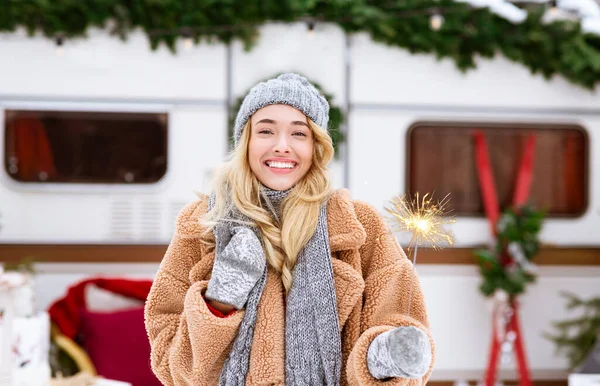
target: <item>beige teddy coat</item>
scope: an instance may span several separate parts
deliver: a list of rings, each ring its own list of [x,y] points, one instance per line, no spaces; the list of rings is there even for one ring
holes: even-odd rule
[[[361,202],[350,200],[348,190],[342,189],[333,192],[328,202],[327,217],[343,351],[342,385],[424,385],[427,381],[435,364],[433,360],[427,374],[421,379],[395,378],[381,382],[371,376],[367,367],[367,352],[370,342],[379,334],[399,326],[415,326],[427,332],[434,351],[434,342],[430,333],[425,304],[418,277],[414,276],[410,317],[406,317],[412,271],[412,265],[382,218],[373,207]],[[215,317],[208,308],[202,296],[207,287],[215,256],[213,247],[205,246],[198,237],[204,229],[197,219],[207,211],[208,200],[206,196],[184,208],[178,218],[175,234],[162,261],[145,305],[145,322],[151,346],[151,367],[164,385],[217,385],[222,366],[229,352],[244,314],[244,309],[226,318]],[[284,291],[280,278],[274,270],[269,269],[266,285],[259,304],[246,385],[285,385],[285,335]]]

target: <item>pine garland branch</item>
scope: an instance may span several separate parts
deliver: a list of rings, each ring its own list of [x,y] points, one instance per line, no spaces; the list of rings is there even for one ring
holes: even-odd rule
[[[268,22],[290,22],[312,18],[317,21],[335,23],[348,33],[366,32],[376,41],[414,53],[433,54],[439,59],[451,59],[462,72],[476,67],[478,58],[491,58],[498,54],[527,67],[534,74],[540,74],[548,79],[560,75],[574,84],[592,90],[600,81],[600,37],[584,33],[578,23],[562,21],[546,24],[542,22],[543,8],[530,12],[527,20],[520,24],[513,24],[483,8],[473,9],[469,5],[451,0],[405,0],[401,2],[392,2],[385,0],[257,0],[215,0],[211,1],[191,0],[130,0],[126,2],[115,0],[69,0],[53,1],[31,0],[0,0],[0,32],[11,33],[22,26],[31,36],[39,32],[53,40],[59,36],[69,39],[84,38],[90,27],[106,28],[114,35],[125,40],[134,29],[141,29],[148,36],[151,48],[156,49],[163,43],[174,53],[178,38],[192,38],[195,43],[216,41],[228,43],[235,39],[242,41],[247,49],[251,49],[259,37],[258,27]],[[430,27],[430,16],[438,13],[444,16],[444,23],[438,31]]]
[[[559,322],[553,322],[553,326],[558,329],[564,330],[577,327],[584,326],[588,326],[592,327],[596,326],[600,326],[600,317],[596,316],[597,317],[590,317],[589,315],[585,315],[579,318],[571,319]]]
[[[597,297],[585,300],[569,292],[561,292],[561,296],[567,299],[567,309],[580,309],[584,311],[582,316],[562,321],[556,321],[552,323],[553,327],[557,330],[555,334],[545,333],[544,336],[555,344],[557,354],[564,354],[568,359],[570,368],[573,369],[582,363],[595,345],[600,335],[600,297]]]

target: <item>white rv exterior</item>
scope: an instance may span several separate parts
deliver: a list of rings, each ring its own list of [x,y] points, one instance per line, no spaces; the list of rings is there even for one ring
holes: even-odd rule
[[[334,95],[334,103],[348,109],[347,140],[340,159],[331,166],[335,187],[349,187],[353,197],[371,203],[381,210],[394,195],[405,192],[406,162],[406,132],[412,124],[422,121],[561,123],[581,125],[589,137],[588,200],[586,212],[575,218],[546,220],[541,241],[562,247],[585,246],[600,248],[600,94],[579,88],[558,77],[549,81],[506,59],[478,60],[478,68],[463,75],[449,59],[438,63],[432,55],[416,55],[372,42],[365,34],[347,38],[339,28],[320,24],[310,36],[303,24],[264,26],[258,45],[247,53],[241,45],[204,44],[186,50],[181,43],[175,56],[162,47],[154,53],[141,32],[123,43],[101,31],[92,31],[88,40],[67,41],[60,56],[51,41],[17,34],[0,37],[0,129],[4,131],[3,112],[9,109],[92,111],[162,112],[168,114],[168,171],[157,184],[141,185],[22,184],[10,178],[4,166],[0,170],[0,244],[167,244],[172,234],[174,218],[184,204],[194,199],[194,191],[208,192],[211,172],[227,153],[227,104],[239,97],[257,81],[284,71],[300,71]],[[484,300],[478,291],[479,277],[475,266],[430,265],[417,267],[426,296],[433,332],[437,342],[438,361],[433,379],[478,379],[485,367],[490,333],[490,316]],[[522,322],[528,355],[534,378],[564,377],[567,360],[554,355],[554,346],[540,334],[550,329],[550,321],[567,317],[559,291],[566,289],[585,297],[598,294],[600,267],[543,267],[538,281],[523,298]],[[41,263],[37,284],[39,307],[44,308],[73,282],[91,274],[152,276],[158,264],[71,264]],[[491,241],[486,218],[459,217],[453,227],[458,247],[481,245]],[[399,241],[405,244],[409,235],[398,234]],[[4,146],[0,142],[0,153],[4,161]],[[512,363],[503,367],[510,372]],[[151,208],[152,216],[143,215]]]

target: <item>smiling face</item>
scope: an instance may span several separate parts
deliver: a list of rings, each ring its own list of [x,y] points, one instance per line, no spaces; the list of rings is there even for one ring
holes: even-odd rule
[[[248,148],[248,157],[250,168],[262,184],[269,188],[280,191],[289,189],[302,179],[311,168],[314,148],[312,131],[308,125],[306,116],[301,112],[293,107],[281,104],[267,106],[255,112],[251,118],[251,130]]]

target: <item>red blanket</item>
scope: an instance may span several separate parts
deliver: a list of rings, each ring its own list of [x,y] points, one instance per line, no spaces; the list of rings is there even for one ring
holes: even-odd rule
[[[48,309],[51,321],[55,323],[64,335],[72,339],[76,338],[79,330],[80,322],[80,313],[81,309],[87,309],[85,302],[85,289],[88,284],[93,284],[105,290],[128,297],[144,301],[146,300],[152,284],[152,280],[144,279],[140,280],[122,279],[92,278],[78,283],[70,287],[67,292],[66,296],[54,302]]]

